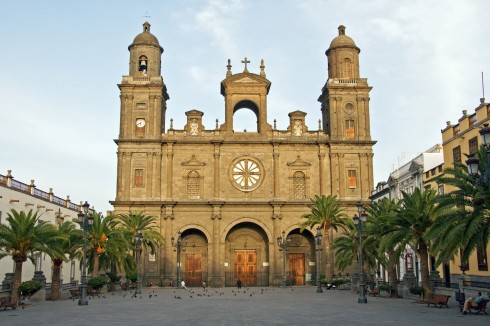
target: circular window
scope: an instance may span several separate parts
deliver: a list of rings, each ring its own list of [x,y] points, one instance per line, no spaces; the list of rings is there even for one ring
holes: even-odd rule
[[[231,168],[230,175],[232,183],[236,188],[242,191],[253,191],[259,187],[263,179],[263,168],[258,160],[246,157],[248,158],[240,158],[236,160],[232,163]]]

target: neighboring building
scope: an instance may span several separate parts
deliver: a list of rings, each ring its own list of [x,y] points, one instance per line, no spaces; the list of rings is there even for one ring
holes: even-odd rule
[[[475,153],[481,144],[481,140],[479,132],[483,125],[490,122],[490,103],[485,103],[485,99],[480,99],[480,106],[477,106],[474,114],[468,114],[467,110],[462,111],[463,115],[458,121],[458,123],[453,125],[448,120],[446,127],[441,131],[442,135],[444,158],[444,169],[453,167],[455,163],[463,163],[467,160],[465,155]],[[488,266],[488,258],[490,254],[490,245],[485,248],[481,245],[476,252],[469,259],[469,268],[466,272],[467,278],[477,282],[481,281],[490,283],[490,274]],[[461,272],[459,266],[463,263],[458,256],[457,258],[449,263],[453,284],[459,277]],[[453,190],[451,187],[444,186],[443,193],[447,193]]]
[[[391,173],[387,182],[380,182],[372,193],[370,200],[377,201],[383,198],[395,199],[397,201],[403,199],[403,192],[411,193],[417,188],[422,189],[426,188],[425,182],[427,175],[431,175],[436,171],[442,167],[443,161],[442,145],[437,144],[420,154]],[[417,278],[420,279],[419,264],[417,256],[412,248],[407,247],[406,251],[400,261],[398,269],[400,280],[405,275],[408,264],[409,269],[413,269]],[[387,275],[383,275],[385,280]],[[415,264],[412,263],[414,260]]]
[[[63,198],[56,196],[50,188],[48,192],[36,188],[34,180],[31,180],[29,184],[20,182],[14,179],[11,170],[8,170],[6,175],[0,175],[0,223],[6,224],[7,215],[14,209],[19,212],[22,211],[28,212],[30,210],[37,211],[41,221],[57,224],[77,219],[77,215],[81,209],[79,205],[72,203],[69,196]],[[47,255],[39,253],[34,256],[35,265],[29,259],[23,264],[22,281],[27,281],[34,277],[35,272],[42,271],[48,283],[51,283],[52,267],[51,258]],[[62,282],[67,283],[80,280],[80,265],[78,261],[74,260],[72,261],[64,262],[62,266]],[[11,277],[6,273],[13,273],[14,269],[14,264],[12,258],[8,256],[0,260],[0,276],[7,280]]]
[[[290,122],[287,130],[279,130],[268,121],[267,98],[271,84],[267,78],[263,60],[258,74],[249,72],[245,57],[243,72],[233,73],[229,60],[225,78],[221,83],[221,93],[224,97],[224,123],[205,128],[202,122],[203,112],[196,110],[186,111],[187,123],[182,129],[175,129],[172,123],[166,129],[168,92],[161,73],[161,57],[163,50],[155,36],[150,33],[150,24],[146,22],[130,46],[130,70],[119,85],[121,102],[120,133],[116,142],[118,147],[117,194],[113,203],[116,214],[139,210],[158,218],[160,231],[167,241],[155,255],[145,254],[143,261],[143,282],[166,285],[176,281],[177,260],[171,239],[182,233],[182,275],[188,285],[200,285],[204,279],[212,286],[235,285],[238,277],[247,285],[272,285],[281,283],[283,257],[276,239],[285,232],[290,238],[286,261],[289,283],[302,285],[316,274],[314,234],[308,230],[300,234],[301,215],[310,212],[306,205],[314,195],[337,195],[352,217],[356,211],[355,204],[360,201],[367,203],[373,186],[372,147],[375,143],[371,138],[369,111],[369,86],[367,80],[359,75],[359,49],[351,38],[345,35],[345,26],[339,26],[339,33],[326,52],[328,59],[328,79],[318,100],[321,104],[321,122],[310,129],[305,123],[306,112],[294,111],[289,113]],[[242,132],[234,128],[234,114],[242,108],[256,114],[256,132]],[[326,270],[323,258],[322,273]]]

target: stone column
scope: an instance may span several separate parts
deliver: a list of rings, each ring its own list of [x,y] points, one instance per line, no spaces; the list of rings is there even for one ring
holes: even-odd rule
[[[319,143],[319,150],[318,154],[319,160],[319,180],[320,184],[319,185],[320,191],[320,195],[325,195],[326,193],[325,188],[326,190],[325,184],[326,180],[325,171],[324,165],[325,167],[325,152],[323,147]]]
[[[273,185],[273,198],[277,198],[280,197],[280,176],[279,171],[280,167],[279,154],[279,144],[277,143],[273,143],[273,171],[274,176]]]

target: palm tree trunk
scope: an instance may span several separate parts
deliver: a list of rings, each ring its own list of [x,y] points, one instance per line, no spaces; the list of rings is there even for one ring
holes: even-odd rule
[[[19,257],[20,256],[14,256],[13,258],[15,266],[14,276],[12,284],[11,295],[11,303],[13,303],[17,304],[19,300],[19,295],[18,290],[20,286],[21,283],[22,273],[23,262],[26,261],[27,257],[23,256]]]
[[[99,257],[98,253],[95,253],[94,255],[94,259],[92,275],[93,277],[97,277],[98,276],[99,268]]]
[[[324,228],[325,258],[326,271],[325,271],[327,283],[332,281],[333,271],[333,266],[331,256],[331,247],[330,232],[330,228],[326,227]]]
[[[390,284],[392,289],[390,295],[390,297],[394,298],[398,298],[399,294],[398,293],[398,287],[397,266],[397,260],[395,260],[395,256],[393,252],[391,250],[387,252],[388,254],[388,262],[387,267],[389,284]]]
[[[418,253],[420,261],[421,284],[421,285],[424,289],[424,299],[427,300],[431,298],[432,296],[432,291],[430,283],[430,277],[428,263],[428,250],[427,246],[424,241],[420,241],[419,244],[419,248]]]
[[[51,301],[55,301],[60,299],[61,267],[63,261],[59,259],[54,259],[53,262],[53,272],[52,276],[51,293]]]

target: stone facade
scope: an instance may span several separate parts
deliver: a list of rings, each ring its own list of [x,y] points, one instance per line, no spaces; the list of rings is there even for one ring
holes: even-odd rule
[[[186,112],[187,122],[183,129],[165,128],[166,109],[169,98],[161,73],[160,58],[163,51],[157,40],[150,32],[150,25],[145,22],[143,31],[130,46],[130,72],[119,85],[121,96],[120,136],[116,141],[118,148],[117,194],[113,203],[116,213],[140,211],[158,218],[159,228],[166,241],[154,256],[146,253],[143,260],[143,282],[164,285],[177,282],[177,255],[171,240],[182,231],[181,276],[188,285],[200,285],[203,280],[212,286],[231,286],[240,278],[247,285],[279,285],[283,276],[282,253],[276,240],[284,230],[289,239],[286,268],[289,283],[299,285],[309,281],[316,273],[314,235],[312,231],[298,232],[302,214],[310,212],[306,206],[314,195],[338,195],[350,216],[356,211],[355,204],[360,201],[367,202],[373,187],[372,147],[376,143],[371,140],[369,118],[369,86],[366,79],[359,78],[359,49],[351,38],[345,35],[345,27],[339,26],[339,33],[326,52],[329,65],[328,79],[318,100],[321,104],[321,120],[316,128],[310,130],[305,123],[306,112],[296,111],[289,113],[290,125],[286,130],[279,130],[267,121],[267,98],[271,83],[266,77],[263,59],[258,74],[249,72],[246,58],[243,72],[232,73],[229,60],[225,78],[221,83],[221,92],[225,100],[225,122],[210,129],[202,125],[203,112],[196,110]],[[241,109],[251,110],[257,117],[257,132],[239,132],[233,128],[234,113]]]
[[[12,209],[18,212],[25,211],[26,213],[31,210],[38,213],[40,220],[54,224],[59,224],[65,221],[70,221],[77,219],[77,215],[81,209],[81,204],[76,204],[70,200],[70,195],[63,198],[56,196],[52,188],[48,191],[44,191],[36,187],[34,180],[29,183],[24,183],[15,179],[10,169],[5,175],[0,174],[0,223],[7,224],[7,218]],[[41,253],[33,253],[34,264],[29,259],[23,264],[22,275],[22,281],[31,280],[36,274],[50,283],[52,278],[52,263],[49,256]],[[62,283],[74,283],[80,281],[80,260],[73,260],[62,263]],[[0,290],[10,290],[14,268],[14,262],[10,256],[6,256],[0,262],[0,280],[4,279]]]

